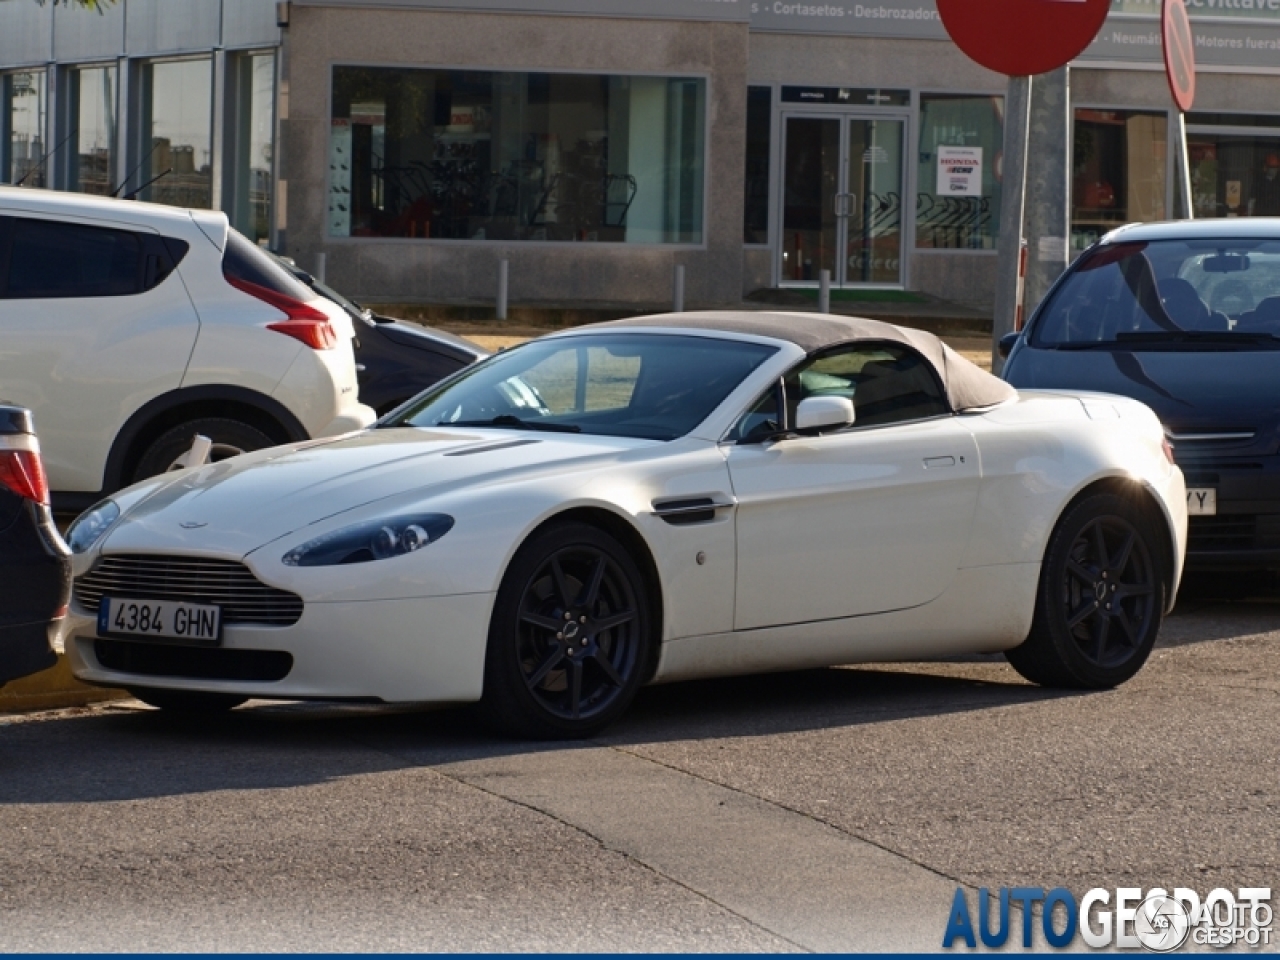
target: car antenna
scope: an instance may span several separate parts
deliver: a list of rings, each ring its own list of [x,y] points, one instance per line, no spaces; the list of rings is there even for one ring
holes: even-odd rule
[[[50,150],[43,155],[39,162],[28,170],[13,186],[20,187],[33,173],[42,168],[51,156],[59,150],[76,134],[77,130],[72,130],[63,140]]]
[[[173,167],[169,167],[134,190],[125,195],[123,199],[128,200],[135,200],[140,192],[169,174],[173,171]]]
[[[138,171],[145,164],[150,160],[160,145],[161,141],[157,139],[148,153],[126,176],[118,186],[109,194],[113,198],[117,197],[129,181]]]

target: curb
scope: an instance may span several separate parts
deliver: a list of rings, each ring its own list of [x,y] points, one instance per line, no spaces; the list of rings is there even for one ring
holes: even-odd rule
[[[55,665],[39,673],[13,681],[0,687],[0,713],[6,713],[77,707],[96,702],[128,698],[126,691],[89,686],[76,680],[71,672],[69,661],[65,655],[59,654]]]

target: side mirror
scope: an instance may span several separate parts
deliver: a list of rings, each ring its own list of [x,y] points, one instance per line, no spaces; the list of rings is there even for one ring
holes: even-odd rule
[[[1007,358],[1010,354],[1013,347],[1021,335],[1021,332],[1011,332],[1002,336],[998,342],[997,348],[999,355],[1003,358]]]
[[[837,396],[813,396],[801,400],[797,409],[794,429],[799,433],[815,433],[825,429],[838,429],[853,424],[855,420],[854,406],[849,398]]]

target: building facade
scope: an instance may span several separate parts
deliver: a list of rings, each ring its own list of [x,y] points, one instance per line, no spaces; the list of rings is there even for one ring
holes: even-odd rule
[[[684,265],[690,304],[729,304],[760,288],[814,285],[825,268],[838,286],[916,290],[973,304],[991,301],[999,220],[1005,79],[970,63],[947,39],[932,0],[296,0],[106,0],[98,8],[0,0],[0,181],[225,209],[237,229],[314,267],[323,253],[329,282],[359,299],[452,303],[491,300],[499,261],[509,260],[513,302],[656,304],[668,298],[674,266]],[[1173,113],[1161,68],[1157,0],[1118,0],[1098,39],[1072,67],[1072,248],[1081,249],[1115,224],[1175,217]],[[1196,216],[1280,215],[1280,111],[1269,94],[1280,81],[1280,0],[1190,0],[1199,71],[1196,111],[1187,118]]]

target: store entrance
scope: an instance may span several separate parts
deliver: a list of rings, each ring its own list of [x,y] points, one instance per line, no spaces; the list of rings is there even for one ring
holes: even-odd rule
[[[782,241],[779,246],[779,280],[782,285],[817,284],[822,269],[830,270],[833,286],[902,286],[902,269],[905,118],[828,114],[783,114],[784,154],[782,189]]]

